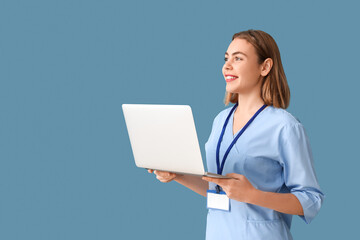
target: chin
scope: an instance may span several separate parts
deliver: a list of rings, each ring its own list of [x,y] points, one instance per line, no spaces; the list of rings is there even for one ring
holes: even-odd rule
[[[238,93],[239,92],[238,89],[236,89],[232,88],[227,85],[226,87],[226,91],[230,93]]]

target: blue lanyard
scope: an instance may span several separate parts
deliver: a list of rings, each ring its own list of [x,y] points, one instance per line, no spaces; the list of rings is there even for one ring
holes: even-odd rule
[[[217,146],[216,154],[217,174],[222,174],[225,162],[228,155],[233,146],[239,138],[251,123],[257,116],[267,105],[265,104],[260,108],[246,124],[238,134],[233,140],[225,153],[225,154],[221,163],[221,167],[220,164],[220,156],[219,158],[220,147],[223,137],[225,130],[231,115],[238,105],[238,103],[236,103],[231,110],[228,116],[227,117],[222,130]],[[217,190],[219,190],[219,188],[217,185]]]

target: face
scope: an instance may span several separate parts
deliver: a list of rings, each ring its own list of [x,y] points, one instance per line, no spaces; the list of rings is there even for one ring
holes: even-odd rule
[[[247,41],[243,39],[234,39],[230,44],[225,55],[225,62],[222,70],[226,83],[226,91],[232,93],[246,94],[250,93],[254,91],[260,91],[261,80],[262,76],[262,66],[258,63],[258,59],[255,48]]]

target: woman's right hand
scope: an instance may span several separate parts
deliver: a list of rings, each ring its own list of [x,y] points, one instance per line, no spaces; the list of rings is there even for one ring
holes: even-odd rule
[[[157,179],[162,182],[165,183],[170,182],[175,179],[175,178],[179,176],[175,173],[163,171],[154,170],[150,169],[148,169],[149,174],[150,173],[154,173],[155,174]]]

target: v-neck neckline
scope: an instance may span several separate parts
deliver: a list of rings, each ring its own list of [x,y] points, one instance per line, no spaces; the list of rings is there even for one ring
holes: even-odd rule
[[[234,134],[233,132],[234,116],[236,109],[235,109],[231,115],[230,122],[230,126],[229,126],[231,133],[232,139],[234,139],[244,127],[247,123]],[[258,118],[260,114],[266,110],[264,109],[266,109],[271,106],[269,106],[269,105],[263,109],[258,115],[256,118]],[[249,121],[251,118],[248,120]]]

